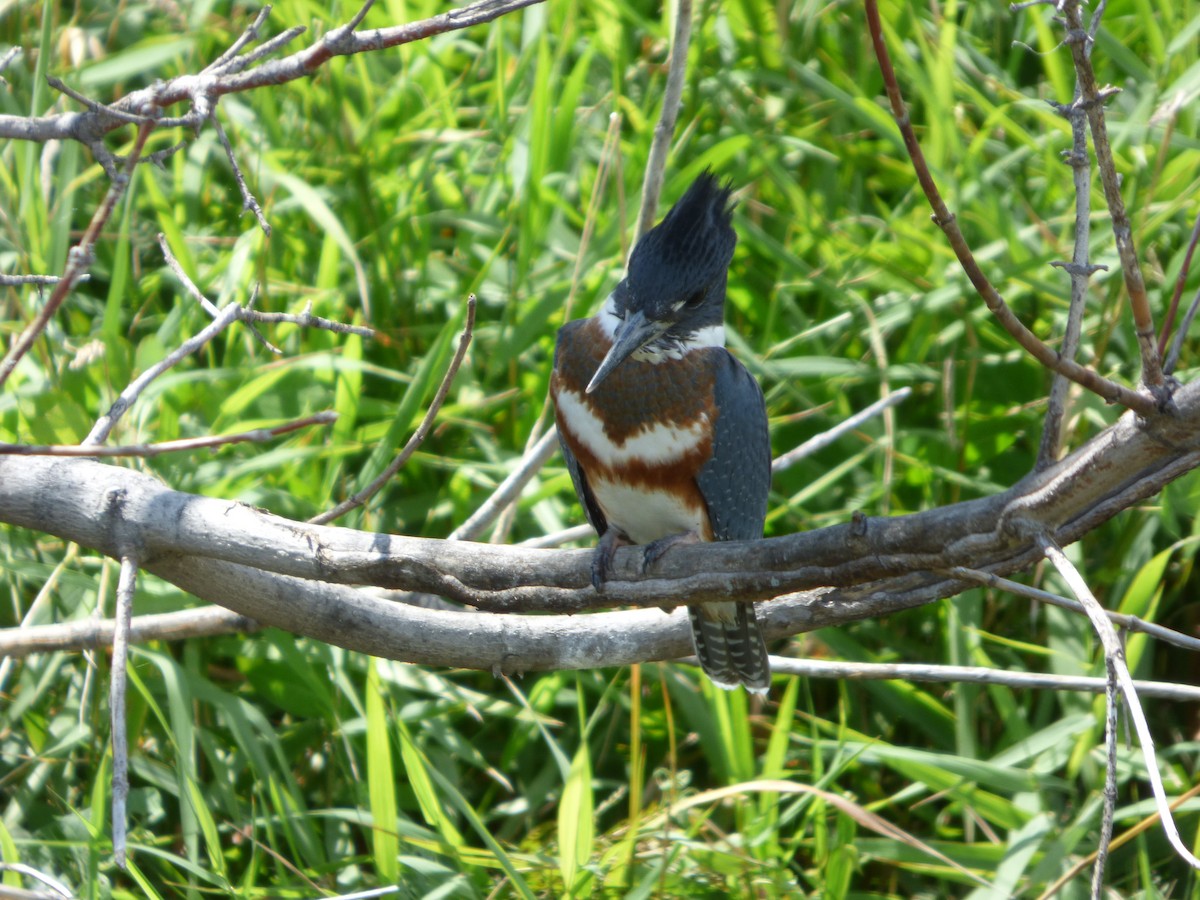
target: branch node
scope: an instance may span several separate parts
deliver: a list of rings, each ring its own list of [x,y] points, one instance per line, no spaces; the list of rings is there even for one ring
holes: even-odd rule
[[[1108,266],[1103,264],[1081,264],[1069,261],[1064,261],[1056,260],[1049,263],[1051,267],[1062,269],[1072,276],[1077,276],[1086,278],[1100,271],[1108,271]]]
[[[866,537],[868,530],[868,516],[860,510],[854,510],[852,513],[850,527],[850,537],[857,539],[861,539]]]

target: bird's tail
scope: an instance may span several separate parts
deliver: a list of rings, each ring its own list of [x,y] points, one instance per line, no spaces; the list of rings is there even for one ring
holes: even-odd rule
[[[735,689],[740,683],[754,693],[766,693],[770,683],[770,670],[768,656],[763,637],[757,621],[753,605],[748,603],[719,603],[688,607],[695,651],[704,671],[717,686],[726,689]]]

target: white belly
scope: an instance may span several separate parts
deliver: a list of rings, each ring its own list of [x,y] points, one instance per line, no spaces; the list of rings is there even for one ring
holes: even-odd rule
[[[670,494],[629,487],[602,479],[596,479],[589,482],[593,495],[610,525],[618,528],[637,544],[646,544],[665,537],[692,531],[703,534],[699,511],[690,508]]]

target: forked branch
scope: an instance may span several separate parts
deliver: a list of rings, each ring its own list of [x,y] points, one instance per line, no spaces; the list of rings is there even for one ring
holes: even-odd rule
[[[876,0],[865,0],[868,27],[894,117],[900,130],[919,182],[933,210],[934,221],[942,229],[967,277],[1005,330],[1032,356],[1045,367],[1064,376],[1112,403],[1118,403],[1147,417],[1158,412],[1159,404],[1155,397],[1132,390],[1103,377],[1094,371],[1062,356],[1035,336],[1015,315],[979,267],[953,215],[946,205],[930,171],[908,115],[884,38]]]

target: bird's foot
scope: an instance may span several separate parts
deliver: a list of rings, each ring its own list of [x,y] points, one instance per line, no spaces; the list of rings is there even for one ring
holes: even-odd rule
[[[701,539],[695,530],[678,534],[672,535],[656,540],[645,546],[643,553],[643,565],[642,569],[644,573],[660,560],[674,546],[698,543]]]
[[[605,583],[612,573],[614,559],[616,551],[619,547],[633,544],[624,533],[615,528],[610,527],[605,531],[596,547],[593,556],[591,568],[591,577],[594,588],[598,591],[602,591]]]
[[[657,540],[645,546],[643,553],[643,564],[642,568],[643,574],[660,560],[668,550],[677,545],[697,543],[701,540],[698,534],[694,530],[684,533],[668,536]],[[676,607],[672,605],[662,605],[658,607],[665,613],[670,614]]]

